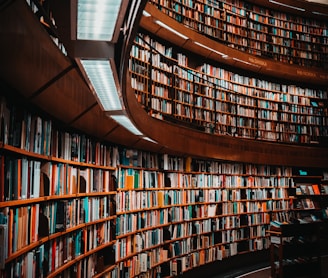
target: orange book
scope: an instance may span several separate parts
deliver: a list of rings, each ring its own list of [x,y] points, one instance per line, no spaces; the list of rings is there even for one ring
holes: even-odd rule
[[[313,187],[314,194],[319,195],[320,195],[320,192],[318,184],[312,184],[312,189]]]
[[[192,157],[191,159],[191,157],[187,157],[185,163],[186,167],[185,165],[186,172],[191,172]]]
[[[163,207],[164,205],[164,192],[162,191],[158,191],[157,195],[158,193],[158,205],[159,207]]]
[[[134,175],[126,175],[125,182],[125,188],[128,189],[133,189],[134,183]]]

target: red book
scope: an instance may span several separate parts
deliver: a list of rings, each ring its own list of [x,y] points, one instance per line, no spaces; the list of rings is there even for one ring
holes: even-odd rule
[[[313,187],[314,194],[319,195],[320,195],[320,192],[318,184],[312,184],[312,189]]]

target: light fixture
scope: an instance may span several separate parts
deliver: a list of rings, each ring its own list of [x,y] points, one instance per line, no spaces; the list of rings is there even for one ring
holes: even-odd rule
[[[143,137],[144,140],[154,143],[155,144],[159,144],[157,142],[148,137]]]
[[[177,35],[186,40],[189,39],[188,37],[184,35],[172,28],[162,22],[158,20],[156,20],[155,23],[166,29],[171,32]]]
[[[126,115],[111,115],[111,118],[124,127],[132,133],[138,136],[142,136],[143,135],[135,126],[131,121]]]
[[[318,15],[328,16],[328,14],[315,11],[312,11],[313,14]]]
[[[143,16],[148,17],[152,16],[151,15],[151,13],[150,15],[147,11],[143,10]]]
[[[223,56],[228,56],[223,53],[218,51],[211,48],[196,41],[194,43],[197,45],[202,47],[219,55]],[[227,57],[223,57],[225,58]]]
[[[77,40],[89,40],[108,41],[112,41],[114,32],[116,28],[118,19],[121,12],[121,5],[122,1],[118,0],[113,1],[95,0],[78,0],[77,9]]]
[[[238,62],[239,62],[249,65],[256,67],[260,67],[257,65],[246,61],[233,57],[232,59]]]
[[[122,110],[122,106],[118,92],[118,85],[116,73],[116,69],[113,61],[109,60],[86,60],[81,59],[80,61],[87,76],[91,84],[102,107],[106,111],[111,111]]]
[[[301,8],[293,6],[279,2],[273,0],[269,0],[270,3],[271,1],[271,3],[283,6],[297,10],[305,12],[304,11],[306,10],[303,8]]]

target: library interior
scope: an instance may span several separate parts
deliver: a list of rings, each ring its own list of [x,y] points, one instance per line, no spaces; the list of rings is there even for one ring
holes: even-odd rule
[[[233,278],[238,277],[257,278],[328,278],[328,0],[37,0],[0,0],[0,278],[74,277],[143,278],[186,277]]]

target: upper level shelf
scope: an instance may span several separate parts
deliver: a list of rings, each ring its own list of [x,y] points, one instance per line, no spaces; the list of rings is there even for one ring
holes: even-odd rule
[[[327,68],[328,54],[328,25],[326,20],[317,18],[315,19],[293,14],[279,10],[275,10],[245,1],[239,0],[210,1],[202,0],[179,1],[175,0],[165,1],[150,0],[149,2],[156,6],[159,10],[173,18],[180,23],[221,43],[244,52],[255,55],[276,60],[280,62],[310,67],[322,67]]]
[[[169,120],[195,128],[204,132],[237,137],[289,143],[308,144],[324,143],[327,139],[327,90],[319,89],[275,82],[238,73],[211,64],[198,62],[198,59],[191,55],[186,55],[176,48],[166,45],[147,35],[139,34],[132,48],[130,63],[131,83],[135,91],[137,99],[151,116],[165,120]]]
[[[262,20],[255,21],[253,28],[249,27],[248,18],[243,19],[247,23],[243,23],[242,19],[234,20],[234,24],[227,22],[225,18],[228,13],[233,14],[232,11],[216,8],[226,16],[220,21],[222,17],[212,16],[218,23],[211,23],[211,20],[204,20],[210,16],[193,9],[189,14],[182,17],[180,12],[181,21],[177,20],[173,8],[169,9],[172,5],[160,5],[161,2],[154,5],[150,3],[146,6],[143,18],[141,19],[140,26],[144,29],[159,37],[164,38],[171,43],[181,48],[198,54],[207,59],[248,71],[295,82],[326,86],[328,82],[328,74],[326,68],[327,63],[326,32],[325,21],[316,21],[294,16],[287,20],[287,14],[282,15],[278,14],[273,17],[267,17]],[[203,15],[203,23],[197,21],[201,27],[194,28],[186,23],[190,21],[195,22],[195,13]],[[207,33],[207,29],[216,29],[217,32],[222,33],[221,39]],[[248,10],[248,17],[253,16],[259,18],[260,12],[255,13],[255,10]],[[283,27],[287,24],[291,25],[292,18],[296,20],[292,27]],[[280,27],[264,22],[276,21]],[[302,31],[294,31],[288,28],[310,29]],[[190,20],[185,23],[181,19]],[[280,16],[286,20],[278,19]],[[242,15],[234,14],[237,17]],[[164,2],[171,3],[171,1]]]

